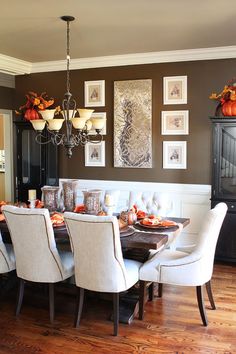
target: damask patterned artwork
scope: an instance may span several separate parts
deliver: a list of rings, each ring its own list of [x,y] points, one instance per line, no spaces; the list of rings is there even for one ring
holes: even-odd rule
[[[137,168],[152,168],[152,79],[145,79],[143,80],[138,80],[116,81],[114,84],[114,167]]]

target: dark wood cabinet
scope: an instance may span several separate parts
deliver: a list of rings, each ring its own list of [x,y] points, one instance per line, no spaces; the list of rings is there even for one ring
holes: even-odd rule
[[[236,119],[234,118],[224,117],[226,118],[211,118],[213,131],[213,149],[212,156],[213,154],[212,187],[211,203],[213,208],[218,203],[222,201],[226,203],[228,207],[228,211],[221,229],[215,255],[216,260],[232,262],[236,262]]]
[[[16,149],[15,154],[16,160],[15,164],[16,168],[16,200],[24,202],[28,200],[28,189],[36,189],[37,193],[37,198],[41,198],[41,188],[45,185],[58,185],[58,148],[52,144],[47,144],[41,145],[36,142],[35,139],[36,134],[29,122],[15,122],[15,139],[16,143],[15,145]]]

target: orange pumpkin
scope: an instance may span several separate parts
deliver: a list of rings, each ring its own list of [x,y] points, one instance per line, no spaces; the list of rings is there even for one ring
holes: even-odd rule
[[[226,102],[222,105],[222,112],[224,116],[236,116],[236,101],[230,101],[230,100]]]
[[[38,112],[34,109],[33,108],[31,109],[27,109],[25,113],[24,118],[29,121],[31,120],[40,119]]]

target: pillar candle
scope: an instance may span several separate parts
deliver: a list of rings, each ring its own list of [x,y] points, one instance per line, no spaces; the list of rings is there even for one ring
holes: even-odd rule
[[[113,199],[111,195],[107,194],[105,197],[105,205],[108,206],[113,206]]]
[[[36,198],[36,190],[28,190],[28,200],[35,200]]]

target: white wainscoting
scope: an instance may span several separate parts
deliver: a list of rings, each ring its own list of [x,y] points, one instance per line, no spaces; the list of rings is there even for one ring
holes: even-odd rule
[[[190,224],[183,231],[177,243],[177,246],[195,243],[201,222],[205,214],[210,208],[211,185],[189,184],[161,183],[144,182],[122,181],[94,180],[89,180],[79,179],[79,188],[77,196],[77,203],[83,203],[83,190],[100,189],[105,192],[107,190],[120,190],[120,196],[118,204],[116,207],[116,211],[127,210],[129,203],[129,192],[132,191],[153,191],[167,194],[172,202],[172,208],[167,216],[186,217],[190,218]],[[61,183],[64,179],[60,179]]]

